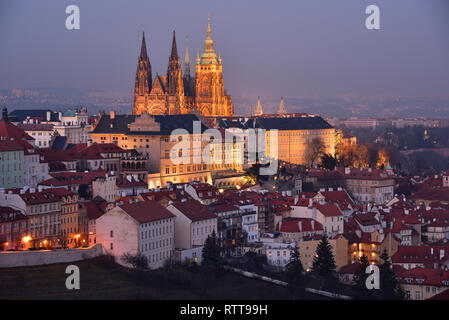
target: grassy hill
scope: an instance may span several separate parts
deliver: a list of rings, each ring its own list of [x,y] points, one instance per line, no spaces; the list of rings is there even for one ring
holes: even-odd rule
[[[65,270],[68,264],[61,264],[18,268],[0,269],[0,299],[171,299],[199,299],[262,300],[289,299],[288,289],[261,281],[247,278],[234,273],[207,274],[197,271],[188,270],[178,266],[145,272],[123,268],[106,257],[99,257],[94,259],[72,263],[78,266],[80,270],[80,290],[67,290],[65,286],[66,275]],[[307,294],[302,299],[321,299],[321,297]]]

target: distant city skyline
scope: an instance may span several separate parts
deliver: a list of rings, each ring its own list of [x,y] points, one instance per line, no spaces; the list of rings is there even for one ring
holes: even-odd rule
[[[166,73],[172,33],[176,29],[179,53],[183,62],[186,38],[188,41],[193,74],[197,50],[202,51],[208,13],[210,13],[214,43],[223,60],[225,89],[231,94],[236,104],[246,101],[241,107],[246,111],[255,105],[257,96],[271,104],[265,110],[274,111],[283,95],[286,99],[287,112],[292,100],[322,97],[422,96],[449,96],[449,23],[445,15],[449,6],[447,2],[438,0],[422,1],[409,0],[387,1],[350,1],[336,4],[332,1],[259,1],[215,3],[199,1],[192,4],[184,1],[175,1],[168,4],[162,1],[133,1],[126,5],[110,1],[73,1],[69,3],[56,1],[6,1],[0,3],[0,39],[2,46],[0,53],[0,89],[67,87],[132,95],[136,66],[142,30],[146,33],[149,56],[154,75]],[[81,13],[81,30],[68,31],[65,27],[65,7],[70,4],[78,5]],[[381,15],[381,30],[366,30],[365,25],[365,7],[371,4],[379,5]]]

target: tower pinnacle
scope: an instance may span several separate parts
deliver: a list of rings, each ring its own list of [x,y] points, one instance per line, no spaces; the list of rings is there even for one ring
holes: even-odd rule
[[[254,113],[254,116],[259,116],[263,115],[263,112],[260,101],[260,95],[258,98],[256,109]]]
[[[140,55],[140,59],[144,59],[144,60],[148,59],[148,57],[146,47],[145,34],[143,30],[142,37],[141,50]]]
[[[186,49],[185,53],[184,70],[184,74],[186,77],[190,77],[190,64],[189,57],[188,46],[188,42],[186,38]]]
[[[178,56],[176,42],[175,31],[173,31],[173,35],[172,46],[170,59],[173,60],[178,60],[179,58]]]
[[[284,103],[284,100],[282,96],[281,99],[278,111],[277,113],[280,115],[285,115],[287,113],[286,110]]]
[[[210,17],[210,15],[208,15],[208,22],[206,34],[206,38],[204,42],[204,50],[202,54],[201,55],[201,64],[216,64],[217,62],[217,57],[213,47],[213,42],[211,34]]]

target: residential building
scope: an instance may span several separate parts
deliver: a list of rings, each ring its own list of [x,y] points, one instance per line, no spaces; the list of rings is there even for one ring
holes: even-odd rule
[[[13,141],[9,140],[0,140],[0,187],[5,189],[12,188],[18,188],[23,187],[25,183],[24,178],[24,149],[18,144]]]
[[[217,235],[217,216],[208,209],[208,207],[195,200],[183,200],[180,202],[169,204],[167,208],[170,212],[176,216],[175,225],[175,248],[187,249],[199,246],[203,246],[208,236],[215,232]]]
[[[174,239],[175,235],[175,215],[155,201],[147,200],[115,207],[96,219],[96,242],[102,244],[105,252],[114,255],[119,263],[126,265],[126,262],[122,258],[124,254],[136,255],[140,254],[146,257],[151,269],[155,269],[163,267],[165,263],[170,261],[174,253],[175,243]]]

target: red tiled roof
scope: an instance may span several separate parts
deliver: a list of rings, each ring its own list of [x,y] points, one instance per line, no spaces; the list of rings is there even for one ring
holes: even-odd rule
[[[120,208],[133,218],[140,223],[145,223],[165,219],[176,217],[171,212],[159,204],[158,202],[150,200],[141,201],[129,204],[118,206]]]
[[[312,219],[306,218],[288,218],[283,220],[276,225],[275,231],[289,233],[307,232],[318,231],[322,231],[323,227],[320,223]],[[299,230],[299,225],[301,222],[301,230]],[[312,226],[313,223],[313,228]]]
[[[16,141],[11,140],[0,140],[0,152],[15,151],[19,151],[25,149],[20,145],[15,142]]]
[[[88,202],[83,202],[83,204],[82,205],[86,207],[88,219],[90,220],[92,219],[96,220],[97,219],[105,213],[92,201],[86,201]]]
[[[4,120],[0,120],[0,137],[4,137],[9,139],[13,138],[15,140],[35,140],[34,138],[29,135],[23,130],[19,128],[10,122]]]
[[[219,204],[209,206],[214,209],[212,210],[215,212],[223,212],[238,211],[239,209],[239,208],[231,204],[221,203]]]
[[[404,269],[402,272],[398,272],[395,277],[400,278],[400,284],[427,285],[442,287],[449,287],[449,272],[443,269],[437,268],[424,268],[419,267],[408,270]]]
[[[88,147],[87,144],[79,144],[67,150],[70,153],[74,153],[77,158],[82,159],[93,159],[102,158],[100,154],[115,153],[126,153],[130,151],[123,149],[112,143],[108,143],[100,144],[94,143]]]
[[[370,213],[356,214],[353,216],[361,225],[366,226],[377,225],[381,223],[375,218],[376,214],[371,212]]]
[[[46,180],[39,183],[39,185],[50,186],[57,186],[78,185],[85,184],[90,185],[95,178],[105,177],[106,172],[102,170],[95,170],[97,171],[83,172],[61,172],[51,173],[52,178]]]
[[[442,246],[399,246],[397,251],[392,257],[393,263],[419,263],[427,265],[430,265],[434,263],[440,263],[448,259],[449,259],[449,245],[444,245]],[[440,259],[440,250],[444,250],[442,259]],[[431,252],[433,248],[433,253]]]
[[[385,170],[371,168],[373,169],[361,168],[350,168],[349,173],[345,173],[345,168],[340,167],[335,169],[344,176],[345,179],[371,180],[382,180],[393,179],[392,177],[387,174]]]
[[[193,222],[197,221],[217,218],[217,216],[208,209],[208,207],[195,200],[186,200],[188,201],[173,203],[172,205]]]
[[[340,211],[338,207],[331,203],[322,204],[316,203],[315,203],[312,205],[318,209],[323,215],[328,217],[333,216],[342,216],[342,212]]]
[[[414,193],[410,196],[410,198],[415,199],[432,200],[445,201],[449,201],[449,188],[447,187],[441,188],[426,188]]]
[[[356,262],[354,263],[350,263],[343,266],[339,269],[338,273],[341,274],[353,274],[357,272],[360,266],[360,264]]]
[[[53,188],[51,189],[45,189],[40,192],[31,193],[29,188],[24,194],[20,194],[20,189],[16,189],[16,193],[19,193],[19,195],[27,205],[32,205],[44,203],[49,203],[61,201],[61,197],[70,195],[76,195],[64,188]]]

